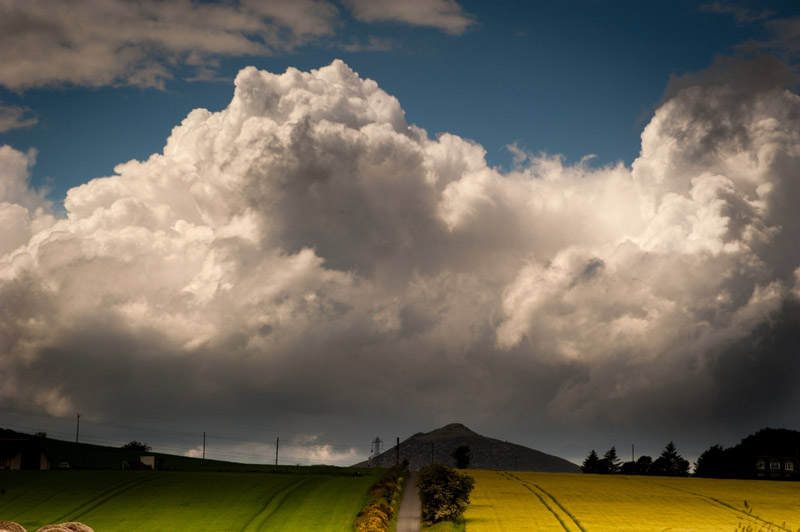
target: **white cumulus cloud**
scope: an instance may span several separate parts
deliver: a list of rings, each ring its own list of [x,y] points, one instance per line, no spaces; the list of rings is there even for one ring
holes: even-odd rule
[[[725,417],[718,414],[750,359],[734,347],[765,341],[778,359],[795,340],[776,334],[794,319],[800,262],[797,213],[800,97],[778,86],[731,87],[724,77],[680,87],[658,110],[642,134],[642,151],[632,166],[565,165],[559,156],[519,154],[519,167],[505,174],[487,165],[482,146],[448,133],[435,138],[406,121],[400,103],[371,80],[361,78],[340,60],[317,70],[276,74],[248,68],[238,73],[231,105],[217,113],[196,109],[173,131],[162,154],[116,166],[114,174],[69,190],[64,218],[54,219],[25,179],[34,156],[5,147],[0,152],[0,213],[12,228],[0,251],[0,339],[5,354],[1,369],[24,401],[77,405],[102,412],[127,403],[174,414],[201,408],[213,415],[260,419],[301,432],[305,426],[353,427],[377,418],[432,426],[468,416],[488,425],[530,423],[556,431],[591,420],[613,424],[640,423],[658,413],[660,422],[694,428]],[[319,444],[308,459],[351,456]]]

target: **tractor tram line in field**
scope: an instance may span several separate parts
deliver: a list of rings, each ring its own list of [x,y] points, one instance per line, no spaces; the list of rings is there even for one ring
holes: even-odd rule
[[[310,478],[300,478],[292,479],[293,481],[281,490],[274,493],[265,503],[261,510],[250,519],[241,530],[241,532],[259,532],[269,520],[279,509],[290,494],[304,485],[309,484]]]
[[[17,508],[21,511],[4,514],[3,518],[5,519],[14,520],[28,511],[44,506],[51,500],[57,496],[59,492],[54,492],[36,504],[29,506],[22,504],[18,505],[16,504],[10,504],[19,499],[24,500],[29,492],[34,492],[34,488],[29,490],[22,491],[9,498],[4,501],[10,508]]]
[[[569,521],[582,532],[587,532],[573,514],[566,509],[555,497],[538,485],[534,484],[529,484],[515,475],[509,472],[499,472],[502,476],[520,484],[529,491],[534,494],[545,507],[552,513],[562,526],[566,532],[575,532],[569,527],[565,521]],[[546,501],[549,500],[565,514],[565,518],[562,517],[557,510]]]
[[[648,483],[661,487],[685,493],[698,497],[715,506],[720,507],[733,513],[737,514],[737,517],[751,520],[753,524],[760,526],[766,525],[785,532],[794,532],[793,530],[785,527],[785,523],[782,525],[764,519],[747,511],[735,507],[716,498],[689,490],[663,484],[653,481],[647,480]]]
[[[74,521],[78,520],[90,512],[114,498],[126,492],[145,484],[151,483],[159,478],[150,476],[141,478],[129,480],[118,484],[99,494],[73,510],[55,519],[54,522]]]
[[[58,517],[53,517],[48,521],[59,522],[76,519],[119,494],[152,480],[151,478],[141,478],[137,479],[127,479],[114,485],[95,495],[89,500],[71,509]],[[52,504],[55,499],[63,497],[63,491],[57,488],[63,487],[59,482],[49,486],[53,491],[33,505],[19,505],[21,512],[8,514],[6,519],[16,519],[23,515],[34,512],[38,509]],[[18,492],[12,499],[8,499],[4,502],[9,503],[16,499],[25,499],[29,494],[39,490],[33,489]],[[15,505],[8,505],[15,508]]]
[[[473,507],[468,508],[465,514],[467,532],[665,532],[742,532],[747,531],[800,532],[800,484],[772,481],[655,477],[612,475],[579,475],[551,473],[476,470],[470,473],[476,481]]]

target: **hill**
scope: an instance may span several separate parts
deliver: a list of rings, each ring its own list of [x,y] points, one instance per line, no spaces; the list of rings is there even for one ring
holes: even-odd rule
[[[110,470],[127,468],[138,462],[143,455],[155,456],[155,469],[162,471],[214,471],[218,472],[257,471],[290,471],[301,470],[307,472],[348,475],[355,472],[348,468],[324,465],[306,466],[297,466],[281,465],[276,468],[270,464],[250,464],[189,457],[156,452],[144,452],[123,448],[65,441],[27,434],[0,428],[0,460],[15,453],[14,442],[24,442],[28,451],[33,451],[34,455],[23,457],[23,469],[39,469],[39,451],[44,452],[49,460],[49,468],[58,469],[63,462],[70,469],[103,469]]]
[[[408,460],[411,470],[418,470],[434,461],[454,466],[453,451],[464,444],[470,448],[472,458],[469,469],[510,470],[548,472],[581,473],[579,466],[562,458],[520,445],[515,444],[480,435],[461,424],[453,423],[427,433],[418,433],[400,443],[399,461]],[[391,467],[398,460],[397,445],[373,458],[355,465],[354,467]]]

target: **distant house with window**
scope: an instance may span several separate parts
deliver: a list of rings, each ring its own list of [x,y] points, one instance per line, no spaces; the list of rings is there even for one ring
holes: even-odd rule
[[[42,469],[43,470],[50,469],[50,459],[46,452],[41,448],[36,440],[29,438],[19,437],[17,438],[0,438],[0,470]]]
[[[796,479],[800,478],[800,457],[796,456],[784,456],[763,455],[755,457],[755,468],[756,476],[762,478],[787,479]]]

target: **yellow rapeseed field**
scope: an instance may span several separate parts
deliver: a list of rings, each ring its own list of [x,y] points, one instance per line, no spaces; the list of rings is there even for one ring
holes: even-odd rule
[[[800,483],[793,482],[605,475],[557,474],[522,472],[505,472],[476,470],[468,472],[477,481],[466,516],[466,532],[515,532],[520,531],[565,532],[735,532],[743,530],[785,532],[800,532]]]

